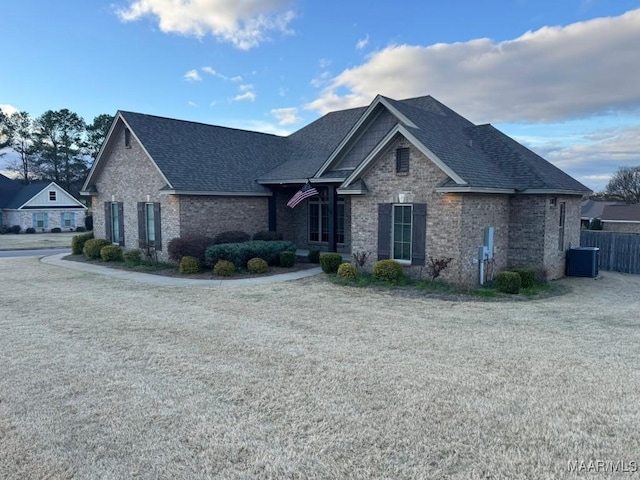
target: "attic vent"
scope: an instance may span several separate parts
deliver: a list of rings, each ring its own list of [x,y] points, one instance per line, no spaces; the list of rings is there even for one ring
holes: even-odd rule
[[[396,151],[396,174],[409,174],[409,168],[410,152],[409,148],[398,148]]]
[[[125,128],[124,135],[124,142],[125,148],[131,148],[131,133],[129,129],[127,128]]]

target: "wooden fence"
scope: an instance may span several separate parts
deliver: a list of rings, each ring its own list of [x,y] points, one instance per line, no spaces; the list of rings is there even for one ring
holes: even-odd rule
[[[640,234],[630,233],[622,233],[605,231],[581,230],[580,245],[587,247],[599,247],[599,269],[604,270],[635,274],[640,274]]]

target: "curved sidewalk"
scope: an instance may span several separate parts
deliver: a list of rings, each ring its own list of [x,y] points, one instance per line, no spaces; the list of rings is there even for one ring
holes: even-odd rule
[[[218,280],[207,280],[172,277],[135,272],[65,260],[62,258],[69,253],[60,254],[42,257],[41,262],[48,264],[83,272],[98,274],[125,280],[129,280],[142,283],[166,286],[183,286],[206,287],[235,287],[276,283],[300,279],[316,275],[322,272],[321,267],[269,276],[240,279]]]

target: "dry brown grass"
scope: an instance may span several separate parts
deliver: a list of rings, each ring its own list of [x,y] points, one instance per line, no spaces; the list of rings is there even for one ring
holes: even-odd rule
[[[78,234],[74,232],[62,232],[60,233],[43,233],[27,234],[25,233],[0,235],[0,250],[14,250],[54,248],[66,248],[70,247],[72,237]]]
[[[341,287],[317,279],[235,289],[156,287],[71,271],[26,259],[0,259],[0,322],[0,478],[194,478],[364,478],[575,478],[566,471],[571,459],[640,461],[640,360],[639,277],[605,272],[600,280],[574,278],[563,280],[573,291],[564,296],[529,302],[476,303],[406,298]]]

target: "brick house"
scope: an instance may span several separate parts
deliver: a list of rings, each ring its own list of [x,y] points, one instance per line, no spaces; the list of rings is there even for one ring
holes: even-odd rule
[[[640,233],[640,204],[615,204],[613,205],[606,205],[603,209],[601,217],[603,226],[603,230],[625,233]]]
[[[130,248],[154,242],[161,256],[166,258],[166,240],[195,233],[213,235],[226,230],[243,230],[251,234],[261,230],[278,230],[300,248],[349,253],[371,251],[370,264],[381,258],[393,258],[405,265],[408,275],[421,276],[429,257],[453,259],[443,276],[446,280],[467,285],[478,283],[480,266],[496,272],[508,267],[525,266],[535,268],[551,279],[563,276],[565,249],[579,244],[581,198],[589,189],[490,125],[476,126],[430,96],[398,101],[378,95],[369,106],[330,113],[289,136],[284,137],[120,111],[83,188],[83,194],[92,196],[95,234]],[[291,209],[285,204],[309,180],[320,193]]]
[[[10,227],[18,224],[23,232],[28,228],[34,228],[38,232],[47,232],[54,228],[59,228],[63,231],[73,231],[76,227],[85,225],[84,221],[87,208],[61,187],[54,182],[38,182],[24,185],[17,181],[0,174],[0,227]]]

